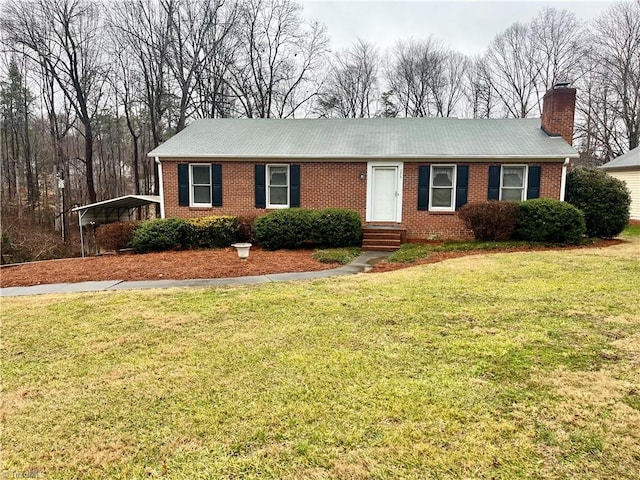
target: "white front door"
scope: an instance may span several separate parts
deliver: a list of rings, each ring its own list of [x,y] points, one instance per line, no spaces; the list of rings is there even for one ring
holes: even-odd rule
[[[367,222],[401,222],[401,196],[402,192],[401,171],[402,173],[401,164],[369,164],[369,177],[367,199],[368,200],[367,217]]]

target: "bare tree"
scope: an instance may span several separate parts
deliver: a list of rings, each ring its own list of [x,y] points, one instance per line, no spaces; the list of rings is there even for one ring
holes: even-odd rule
[[[464,83],[465,87],[466,110],[472,118],[491,118],[496,109],[497,97],[492,87],[491,73],[484,58],[478,56],[468,61],[467,67],[465,70],[465,79]]]
[[[293,117],[300,107],[317,95],[317,90],[313,88],[312,75],[321,65],[327,49],[327,39],[324,27],[317,23],[305,24],[300,13],[300,5],[290,0],[248,0],[242,3],[239,22],[238,39],[241,54],[230,70],[231,80],[229,84],[241,107],[241,114],[247,117]]]
[[[372,117],[376,114],[377,88],[377,77],[380,58],[378,52],[373,45],[359,38],[352,47],[336,54],[330,63],[328,80],[324,91],[318,101],[318,115],[325,117],[354,118]]]
[[[175,1],[166,0],[161,7],[158,2],[153,2],[146,0],[119,0],[109,12],[109,27],[120,40],[125,50],[123,54],[131,56],[135,61],[135,66],[142,76],[144,92],[143,96],[147,113],[151,137],[149,148],[155,148],[164,140],[166,128],[165,117],[170,103],[169,84],[169,66],[171,18]],[[144,168],[153,172],[153,192],[159,195],[159,175],[157,166],[154,162],[150,168]]]
[[[534,50],[534,59],[538,64],[536,70],[538,74],[540,89],[538,93],[539,97],[559,81],[576,81],[580,71],[579,66],[583,57],[583,47],[585,39],[583,26],[574,14],[566,10],[557,10],[546,6],[532,22],[530,30],[531,40]]]
[[[4,5],[2,27],[10,44],[29,50],[34,59],[46,66],[72,107],[82,127],[82,134],[84,138],[84,156],[82,160],[85,166],[87,194],[89,202],[96,202],[96,192],[94,182],[93,122],[100,105],[102,90],[106,76],[106,68],[102,62],[103,41],[101,35],[98,4],[85,0],[40,0],[24,3],[11,0]]]
[[[231,30],[235,19],[237,6],[235,2],[226,3],[221,0],[208,1],[196,0],[161,0],[170,23],[169,33],[170,37],[168,62],[179,90],[177,132],[185,128],[189,108],[193,101],[193,92],[199,79],[209,67],[209,63],[214,55],[220,53],[220,47]],[[213,79],[216,84],[222,83],[219,79]]]
[[[636,148],[640,141],[640,0],[633,2],[620,2],[615,4],[595,21],[592,38],[596,63],[601,74],[601,89],[605,89],[612,94],[608,103],[611,111],[624,126],[624,134],[627,140],[627,147],[631,149]],[[615,153],[624,153],[620,151]]]
[[[422,41],[399,41],[392,50],[389,59],[389,67],[386,72],[386,79],[401,114],[405,116],[434,116],[447,117],[457,114],[459,105],[465,94],[465,73],[469,66],[469,61],[464,55],[449,49],[442,43],[430,37]]]

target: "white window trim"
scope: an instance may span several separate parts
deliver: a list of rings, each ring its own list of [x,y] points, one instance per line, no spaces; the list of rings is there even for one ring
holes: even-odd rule
[[[189,207],[212,207],[212,200],[211,202],[213,184],[212,186],[212,169],[211,164],[197,163],[189,164]],[[203,186],[206,184],[199,184],[195,185],[193,182],[193,175],[192,170],[194,166],[202,167],[205,166],[209,168],[209,190],[210,188],[209,203],[196,203],[194,200],[194,186]]]
[[[514,167],[524,167],[523,182],[522,191],[520,201],[526,201],[526,196],[528,181],[528,165],[524,164],[501,164],[500,180],[500,184],[499,199],[502,200],[502,196],[503,188],[514,190],[517,188],[513,187],[503,187],[504,169],[505,167],[509,168]]]
[[[429,211],[434,211],[436,212],[441,211],[450,212],[455,211],[456,201],[457,170],[457,165],[453,164],[433,164],[430,166],[429,185]],[[453,168],[452,185],[452,202],[451,207],[437,207],[432,206],[433,192],[434,187],[433,184],[434,175],[433,174],[434,168],[438,168],[441,167],[449,167]],[[442,187],[436,187],[434,188],[444,188]]]
[[[291,181],[290,176],[290,164],[267,164],[265,170],[266,207],[268,209],[283,209],[290,208]],[[277,204],[272,206],[270,196],[271,191],[270,178],[270,167],[286,167],[287,181],[287,201],[286,205]]]

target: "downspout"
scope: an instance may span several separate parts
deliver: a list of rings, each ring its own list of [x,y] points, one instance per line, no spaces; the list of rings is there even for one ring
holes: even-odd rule
[[[155,157],[155,161],[158,166],[159,183],[160,207],[160,214],[162,219],[166,218],[165,217],[164,191],[163,186],[163,181],[162,166],[159,157]]]
[[[563,201],[565,200],[566,182],[567,169],[570,162],[570,158],[566,158],[563,164],[562,169],[561,181],[560,194],[560,200]]]

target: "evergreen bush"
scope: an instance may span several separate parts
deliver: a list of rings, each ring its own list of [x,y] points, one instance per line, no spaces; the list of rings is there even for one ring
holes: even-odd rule
[[[292,208],[288,209],[276,210],[256,219],[253,225],[253,237],[262,247],[272,250],[287,248],[300,248],[307,245],[312,245],[314,242],[313,230],[316,212],[312,210],[300,208]]]
[[[187,226],[185,231],[184,248],[220,248],[227,247],[236,241],[237,237],[239,221],[237,216],[209,216],[207,217],[195,218],[186,220]]]
[[[519,212],[513,237],[529,241],[568,244],[580,244],[585,233],[585,222],[583,213],[571,204],[557,200],[545,198],[539,198],[519,203]]]
[[[185,220],[177,218],[170,218],[168,219],[155,219],[142,222],[134,232],[130,244],[136,253],[146,253],[150,252],[186,248],[185,241],[188,227]]]
[[[622,232],[629,222],[630,204],[630,194],[624,182],[607,175],[603,170],[580,168],[572,171],[567,175],[566,196],[566,201],[583,211],[586,223],[586,232],[589,237],[612,238]]]
[[[253,225],[253,239],[266,249],[296,248],[316,246],[339,247],[358,245],[362,237],[361,219],[358,213],[350,210],[330,208],[318,211],[300,208],[293,208],[289,209],[277,210],[256,219]]]
[[[343,247],[360,245],[362,238],[362,224],[360,216],[357,212],[347,209],[329,208],[317,212],[315,216],[314,229],[314,240],[320,245],[331,247]]]

